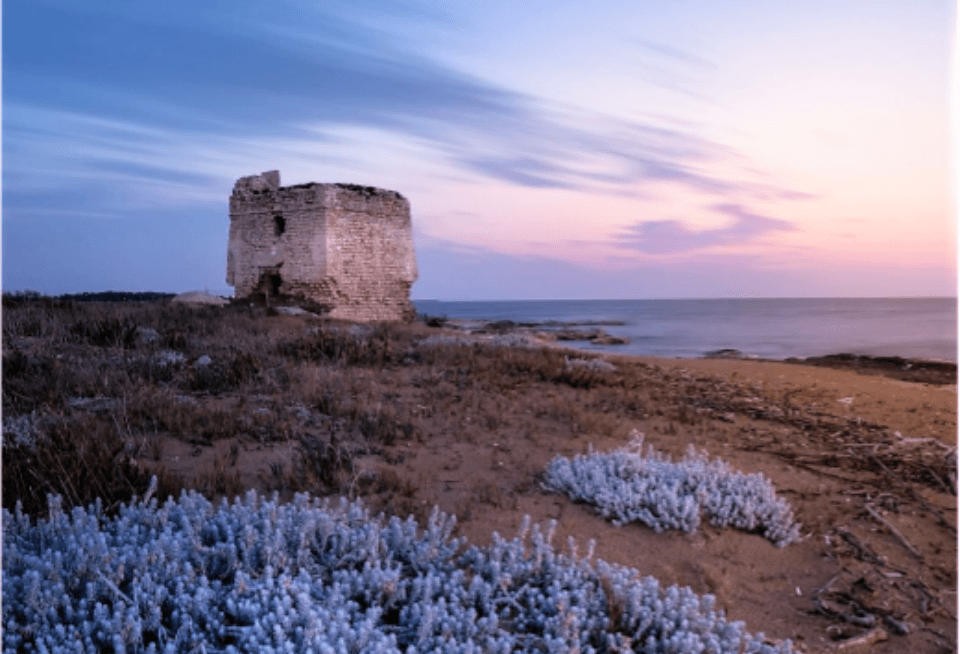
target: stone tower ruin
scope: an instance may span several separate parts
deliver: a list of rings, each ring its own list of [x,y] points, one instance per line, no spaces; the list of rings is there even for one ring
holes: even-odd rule
[[[409,202],[397,192],[355,185],[310,183],[281,188],[279,171],[269,171],[262,174],[240,178],[235,184],[230,200],[230,223],[226,282],[234,288],[238,299],[264,293],[267,297],[286,296],[302,298],[320,305],[330,317],[362,322],[408,320],[414,317],[415,311],[409,297],[410,287],[418,276],[413,244]]]

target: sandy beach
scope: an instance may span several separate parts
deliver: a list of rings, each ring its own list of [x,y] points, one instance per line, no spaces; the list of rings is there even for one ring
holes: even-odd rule
[[[624,446],[627,434],[611,418],[585,414],[572,434],[516,433],[498,435],[494,443],[480,436],[433,441],[403,461],[402,474],[418,487],[415,496],[459,515],[461,532],[474,542],[487,542],[492,531],[512,536],[526,514],[536,521],[558,520],[558,541],[574,538],[584,549],[586,539],[595,539],[597,557],[638,569],[668,585],[674,583],[715,595],[730,617],[745,621],[750,628],[793,641],[811,652],[831,652],[847,638],[865,637],[862,651],[948,651],[955,641],[956,581],[956,496],[941,487],[902,485],[896,474],[886,475],[858,456],[844,462],[852,444],[872,451],[889,430],[907,440],[932,438],[945,445],[956,443],[956,387],[909,383],[878,376],[773,362],[611,358],[617,365],[641,371],[648,383],[662,391],[656,401],[645,400],[646,417],[629,421],[653,448],[679,456],[690,444],[747,472],[763,472],[793,505],[803,526],[804,541],[779,550],[756,535],[706,527],[698,534],[658,533],[639,524],[614,527],[589,506],[573,504],[566,497],[545,494],[531,481],[553,455],[569,455]],[[910,623],[910,634],[897,635],[878,618],[871,629],[851,623],[858,614],[880,615],[889,611]],[[784,417],[771,421],[737,409],[743,406],[782,407]],[[917,557],[869,511],[877,511],[922,554]],[[954,456],[950,450],[931,442],[917,444],[929,454]],[[670,413],[677,403],[704,404],[681,417]],[[832,439],[834,431],[848,434]]]
[[[710,359],[660,360],[640,358],[650,363],[669,369],[685,369],[697,373],[716,376],[731,383],[757,384],[768,394],[773,396],[789,394],[793,402],[810,406],[839,417],[859,416],[868,421],[887,426],[913,438],[934,437],[946,443],[955,444],[957,436],[956,410],[957,406],[957,384],[933,384],[908,382],[881,374],[863,374],[854,371],[768,361]]]

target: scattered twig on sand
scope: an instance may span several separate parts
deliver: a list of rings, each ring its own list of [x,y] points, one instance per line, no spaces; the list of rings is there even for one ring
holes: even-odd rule
[[[935,516],[940,524],[956,534],[957,530],[956,526],[950,523],[940,511],[931,505],[908,484],[901,479],[894,473],[876,457],[871,457],[882,470],[898,485],[906,490],[911,496],[915,500],[926,510]]]
[[[800,455],[792,452],[767,449],[763,449],[763,446],[757,447],[752,446],[744,448],[744,451],[759,452],[770,454],[789,462],[790,464],[816,474],[849,483],[856,483],[859,481],[853,478],[827,471],[814,465],[824,465],[820,459],[816,458],[809,459],[809,462],[801,460]]]
[[[875,553],[869,546],[864,543],[854,534],[843,527],[838,526],[835,530],[839,535],[857,551],[857,558],[867,562],[883,566],[887,566],[887,561]]]
[[[948,477],[951,481],[952,487],[947,485],[947,484],[930,466],[924,465],[923,467],[931,478],[935,480],[940,487],[947,493],[956,495],[955,480],[955,476],[950,476],[953,474],[951,470],[948,474]]]
[[[831,600],[818,597],[813,603],[818,612],[824,615],[837,617],[848,623],[862,627],[868,628],[876,626],[877,621],[876,616],[872,613],[864,611],[860,614],[857,614],[844,611],[841,607]]]
[[[887,640],[889,637],[888,633],[881,627],[877,627],[857,637],[844,640],[835,647],[835,651],[840,651],[852,647],[856,647],[868,645],[878,642]]]
[[[923,558],[922,555],[893,524],[879,513],[876,508],[869,504],[865,504],[866,511],[876,520],[885,526],[896,539],[913,555],[918,558]]]
[[[841,572],[835,575],[823,585],[814,591],[812,594],[813,599],[815,600],[823,593],[829,591],[830,587],[841,577]]]
[[[910,633],[910,627],[908,623],[897,619],[890,615],[883,616],[883,621],[895,635],[906,635]]]
[[[921,631],[932,634],[939,642],[945,651],[954,651],[955,646],[955,642],[951,641],[941,630],[928,627],[923,627]]]

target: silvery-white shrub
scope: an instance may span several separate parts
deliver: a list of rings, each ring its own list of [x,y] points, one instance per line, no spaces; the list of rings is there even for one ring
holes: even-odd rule
[[[731,526],[748,531],[759,531],[780,548],[799,539],[799,526],[788,503],[776,495],[774,487],[762,473],[744,474],[733,470],[722,460],[709,460],[706,454],[691,448],[682,460],[675,462],[650,448],[645,456],[642,451],[643,435],[635,432],[635,438],[625,447],[605,453],[591,452],[571,459],[559,456],[548,463],[543,484],[549,490],[566,494],[573,499],[597,506],[602,515],[619,525],[638,520],[656,530],[675,529],[691,532],[696,530],[704,513],[715,526]]]
[[[554,550],[549,532],[525,524],[521,534],[510,542],[497,536],[489,547],[468,547],[451,535],[455,520],[435,510],[422,531],[413,520],[372,518],[360,504],[341,500],[336,507],[302,494],[286,505],[250,492],[244,498],[215,506],[198,494],[186,492],[161,504],[146,497],[107,517],[99,504],[64,512],[57,496],[50,499],[48,517],[36,521],[18,511],[3,511],[3,652],[198,652],[395,653],[567,652],[792,653],[789,641],[775,646],[764,643],[763,635],[746,634],[742,623],[727,621],[710,596],[697,596],[688,588],[663,588],[651,577],[641,578],[636,570]]]

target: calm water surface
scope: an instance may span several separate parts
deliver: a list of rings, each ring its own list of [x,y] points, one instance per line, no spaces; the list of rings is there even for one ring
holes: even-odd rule
[[[586,349],[667,357],[696,357],[723,348],[737,349],[747,356],[779,359],[841,353],[957,361],[957,298],[873,298],[865,299],[770,299],[501,301],[455,302],[415,300],[419,313],[450,318],[507,320],[518,322],[578,322],[607,321],[624,323],[601,327],[610,333],[630,339],[628,346],[595,346],[575,344]]]

